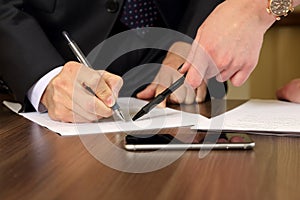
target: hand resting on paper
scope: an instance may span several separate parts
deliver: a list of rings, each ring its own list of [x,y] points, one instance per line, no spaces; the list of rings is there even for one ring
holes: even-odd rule
[[[185,58],[188,54],[192,45],[184,42],[176,42],[170,47],[169,51],[164,59],[160,70],[156,76],[153,82],[145,89],[136,95],[138,98],[147,100],[151,99],[159,94],[177,80],[183,75],[177,71],[178,67],[185,62]],[[206,84],[203,80],[202,84],[194,90],[191,86],[186,83],[180,87],[174,92],[166,100],[159,104],[160,107],[165,107],[167,102],[169,103],[178,104],[182,103],[187,104],[191,104],[195,102],[203,102],[205,99],[207,91]]]
[[[115,103],[115,99],[118,95],[118,93],[123,83],[122,78],[118,76],[102,70],[94,70],[76,62],[67,62],[60,73],[50,81],[41,99],[42,104],[48,109],[48,113],[51,119],[64,122],[88,122],[95,121],[104,117],[110,117],[113,112],[111,108]],[[91,88],[95,92],[96,96],[84,88],[83,84]]]

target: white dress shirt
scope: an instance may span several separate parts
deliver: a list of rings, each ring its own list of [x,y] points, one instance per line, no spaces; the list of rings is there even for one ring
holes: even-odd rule
[[[52,79],[60,73],[63,67],[62,66],[54,69],[49,72],[36,82],[30,89],[27,94],[27,96],[29,100],[37,112],[46,112],[47,110],[45,106],[40,102],[41,100],[41,98],[47,86]]]

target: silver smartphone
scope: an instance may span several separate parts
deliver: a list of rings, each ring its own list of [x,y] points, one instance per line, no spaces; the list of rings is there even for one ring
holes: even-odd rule
[[[207,133],[197,132],[198,133],[174,134],[142,134],[128,135],[125,137],[124,144],[126,150],[134,151],[141,150],[177,150],[200,149],[211,149],[228,150],[235,149],[246,150],[251,149],[255,146],[255,142],[251,139],[249,135],[245,133],[209,133],[207,136]]]

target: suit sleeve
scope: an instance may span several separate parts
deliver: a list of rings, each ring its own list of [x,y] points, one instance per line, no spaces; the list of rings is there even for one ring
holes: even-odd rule
[[[0,0],[0,61],[1,69],[0,74],[13,92],[14,95],[17,101],[24,102],[26,94],[30,87],[41,77],[52,69],[64,63],[64,60],[52,45],[38,23],[33,17],[22,11],[23,1],[21,0],[9,0],[11,1]]]

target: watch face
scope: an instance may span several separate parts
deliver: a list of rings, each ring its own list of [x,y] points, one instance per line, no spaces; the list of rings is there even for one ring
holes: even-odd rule
[[[270,5],[270,9],[272,13],[278,16],[283,16],[287,14],[292,6],[291,0],[272,0]]]

